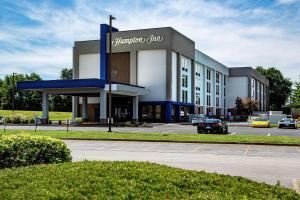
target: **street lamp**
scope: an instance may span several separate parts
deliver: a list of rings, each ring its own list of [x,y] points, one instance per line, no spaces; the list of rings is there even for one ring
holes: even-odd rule
[[[13,72],[12,76],[13,75],[12,79],[13,77],[13,82],[12,97],[12,114],[14,114],[15,104],[15,75],[16,75],[18,74]]]
[[[108,124],[109,128],[108,132],[112,132],[111,128],[112,126],[112,116],[111,112],[112,106],[112,101],[111,84],[111,80],[112,76],[111,75],[112,69],[111,65],[112,61],[112,48],[111,50],[112,42],[112,20],[113,20],[117,19],[115,18],[111,15],[109,17],[109,63],[108,68],[109,76],[108,74],[109,84],[109,115]]]

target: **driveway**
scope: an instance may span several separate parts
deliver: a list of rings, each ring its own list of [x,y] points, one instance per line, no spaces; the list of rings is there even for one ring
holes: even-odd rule
[[[171,124],[154,124],[154,126],[150,128],[144,127],[113,127],[112,130],[119,132],[149,132],[172,133],[196,133],[196,127],[191,125]],[[255,135],[276,136],[287,136],[300,137],[300,129],[289,129],[267,128],[257,128],[247,127],[229,126],[229,134],[234,135],[241,135],[239,134],[246,135]],[[108,129],[107,127],[91,126],[84,126],[82,127],[69,127],[69,131],[107,131]],[[41,130],[66,130],[66,126],[40,126],[36,129]],[[16,130],[34,130],[35,126],[7,126],[7,129],[11,130],[15,129]]]
[[[146,161],[153,162],[186,169],[199,170],[204,170],[208,172],[214,172],[236,176],[242,176],[260,182],[265,182],[269,184],[275,184],[278,182],[284,186],[295,190],[299,192],[300,180],[300,147],[277,146],[249,145],[206,144],[176,143],[150,142],[132,142],[110,141],[80,141],[64,140],[72,151],[73,161],[88,160],[117,160]]]

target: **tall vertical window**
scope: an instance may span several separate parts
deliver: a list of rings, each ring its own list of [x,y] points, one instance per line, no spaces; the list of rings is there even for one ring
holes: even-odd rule
[[[184,74],[182,76],[182,87],[187,88],[188,86],[188,76]]]
[[[219,85],[216,85],[216,95],[219,95],[220,91],[219,89]]]
[[[196,105],[200,105],[200,93],[196,93]]]
[[[211,73],[210,69],[207,69],[207,80],[211,80]]]
[[[216,73],[216,83],[219,83],[220,81],[220,74],[218,73]]]
[[[207,95],[207,106],[211,106],[211,99],[210,95]]]
[[[207,82],[207,93],[210,93],[211,91],[211,83],[209,82]]]
[[[224,87],[226,84],[226,76],[224,74]]]
[[[188,91],[184,90],[182,90],[182,102],[185,102],[186,104],[188,96]]]
[[[220,97],[216,97],[216,107],[220,107],[219,98]]]

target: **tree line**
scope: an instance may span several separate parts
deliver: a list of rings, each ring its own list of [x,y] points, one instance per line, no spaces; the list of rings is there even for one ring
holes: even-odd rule
[[[6,75],[3,79],[0,79],[0,109],[7,110],[13,110],[13,106],[15,110],[42,110],[42,96],[41,92],[29,90],[18,90],[16,87],[16,83],[20,81],[38,81],[43,79],[36,73],[29,74],[10,74]],[[72,97],[63,95],[50,95],[49,102],[49,110],[54,111],[63,111],[67,112],[72,111]],[[72,79],[72,69],[65,68],[60,71],[59,79],[64,80],[68,79]],[[13,104],[13,97],[14,99],[14,107]]]

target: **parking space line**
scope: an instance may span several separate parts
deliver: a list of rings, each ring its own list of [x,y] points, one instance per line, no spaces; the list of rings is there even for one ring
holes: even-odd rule
[[[228,135],[235,135],[237,133],[235,132],[231,133]]]
[[[247,145],[245,150],[244,155],[247,155],[250,147],[251,146]]]
[[[270,136],[271,134],[272,133],[268,133],[267,136]]]
[[[197,151],[201,148],[203,147],[201,146],[198,147],[191,151],[193,153]]]
[[[295,179],[292,180],[293,187],[296,192],[300,194],[300,192],[297,180]]]

